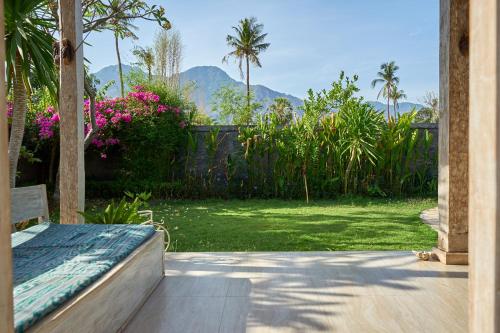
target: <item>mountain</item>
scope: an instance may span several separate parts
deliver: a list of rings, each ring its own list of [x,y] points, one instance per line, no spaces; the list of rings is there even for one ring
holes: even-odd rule
[[[111,81],[116,82],[107,89],[106,95],[110,97],[116,97],[120,96],[119,77],[118,65],[112,65],[105,67],[93,74],[98,81],[97,87],[98,89],[102,87]],[[122,64],[122,69],[124,77],[128,75],[133,68],[131,65]],[[128,86],[125,81],[125,90],[128,90]]]
[[[235,86],[243,90],[245,89],[245,84],[232,78],[224,71],[218,67],[214,66],[196,66],[185,71],[180,74],[181,85],[194,85],[191,94],[191,98],[200,110],[202,110],[212,117],[216,119],[217,115],[212,113],[211,108],[211,99],[214,93],[224,86]],[[263,104],[264,111],[270,105],[275,98],[282,97],[288,98],[296,110],[303,104],[303,100],[294,96],[276,91],[262,85],[251,85],[252,89],[255,95],[256,100]],[[111,85],[107,91],[107,96],[112,97],[116,97],[120,95],[119,86],[118,65],[112,65],[104,68],[94,74],[99,81],[98,89],[114,79],[115,84]],[[409,111],[414,107],[418,109],[423,107],[422,105],[408,102],[401,102],[399,105],[399,112],[403,113]],[[377,101],[368,102],[376,109],[382,111],[386,111],[386,104]],[[123,72],[125,77],[134,68],[128,65],[122,65]],[[127,84],[125,89],[128,90]]]
[[[232,78],[223,70],[215,66],[196,66],[180,74],[181,85],[189,84],[189,82],[194,83],[194,89],[190,96],[198,107],[202,109],[209,114],[211,113],[211,99],[214,93],[224,86],[235,86],[243,91],[247,88],[245,84]],[[251,88],[255,95],[255,99],[262,104],[265,110],[273,101],[277,97],[286,97],[296,109],[303,104],[302,100],[294,96],[276,91],[262,85],[251,85]]]
[[[414,109],[418,110],[424,107],[422,104],[407,102],[400,102],[398,103],[399,105],[398,112],[403,113],[405,113],[413,110]],[[383,111],[385,116],[387,112],[387,104],[377,101],[370,101],[367,103],[369,103],[378,111]],[[394,107],[391,104],[390,109],[391,114],[393,114]]]

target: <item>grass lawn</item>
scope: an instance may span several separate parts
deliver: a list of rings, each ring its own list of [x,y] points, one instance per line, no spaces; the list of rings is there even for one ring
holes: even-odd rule
[[[426,199],[382,199],[344,198],[339,200],[317,201],[308,205],[302,201],[264,200],[240,200],[172,201],[152,203],[151,207],[155,214],[155,220],[164,222],[171,233],[172,241],[170,251],[313,251],[348,250],[420,250],[429,249],[436,244],[436,232],[419,221],[419,214],[422,210],[436,206],[436,200]]]

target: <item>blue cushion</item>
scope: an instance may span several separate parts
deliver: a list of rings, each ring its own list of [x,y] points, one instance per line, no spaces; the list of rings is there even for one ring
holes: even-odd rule
[[[130,225],[67,225],[44,223],[12,234],[14,273],[14,316],[16,332],[24,332],[45,316],[59,307],[102,276],[152,236],[155,232],[154,226]]]

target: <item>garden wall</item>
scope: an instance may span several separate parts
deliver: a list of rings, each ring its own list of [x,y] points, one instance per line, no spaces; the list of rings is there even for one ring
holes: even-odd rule
[[[124,190],[139,191],[143,190],[143,186],[150,188],[156,188],[154,195],[162,197],[179,197],[236,196],[240,193],[243,198],[248,188],[243,190],[243,185],[248,179],[248,167],[244,160],[244,149],[238,139],[238,126],[216,126],[220,129],[217,139],[217,149],[215,155],[210,154],[206,140],[213,130],[214,126],[197,126],[191,129],[196,142],[196,151],[188,154],[185,148],[174,162],[175,170],[167,179],[156,181],[148,185],[144,185],[143,179],[134,179],[123,177],[123,173],[119,172],[121,157],[119,153],[108,154],[107,158],[103,160],[98,153],[90,151],[86,153],[85,163],[87,183],[87,194],[92,197],[100,197],[119,196]],[[21,184],[47,183],[47,167],[46,163],[31,164],[21,160]],[[430,156],[437,161],[438,143],[438,124],[413,124],[412,127],[422,133],[427,129],[432,135],[432,143],[430,147]],[[272,156],[268,156],[259,161],[262,171],[270,180],[272,177],[272,167],[268,163]],[[437,162],[431,171],[432,176],[437,176]],[[161,163],[172,163],[172,161],[165,161]],[[140,184],[135,188],[134,183]],[[421,151],[424,147],[418,147]]]
[[[217,151],[215,162],[211,163],[211,164],[216,166],[216,177],[220,186],[220,180],[225,179],[224,170],[220,166],[226,163],[227,156],[243,153],[241,145],[238,141],[238,126],[220,126],[220,131],[218,137],[220,144]],[[213,128],[212,126],[198,126],[193,129],[198,142],[197,151],[195,155],[193,170],[196,170],[198,175],[206,176],[208,174],[209,166],[209,161],[208,152],[204,140]],[[438,148],[438,134],[439,128],[438,124],[432,123],[420,123],[418,124],[413,124],[412,127],[421,131],[427,130],[432,134],[433,140],[430,149],[430,155],[437,158]],[[237,178],[245,178],[245,175],[236,175]],[[437,176],[437,167],[435,173]],[[421,146],[419,149],[423,149]]]

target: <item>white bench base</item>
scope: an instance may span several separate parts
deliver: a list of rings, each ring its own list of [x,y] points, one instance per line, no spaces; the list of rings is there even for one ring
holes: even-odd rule
[[[164,276],[164,239],[163,232],[157,231],[155,235],[102,277],[73,298],[61,307],[47,316],[27,331],[31,333],[106,333],[119,332],[124,329],[128,322],[141,307],[157,286]]]

